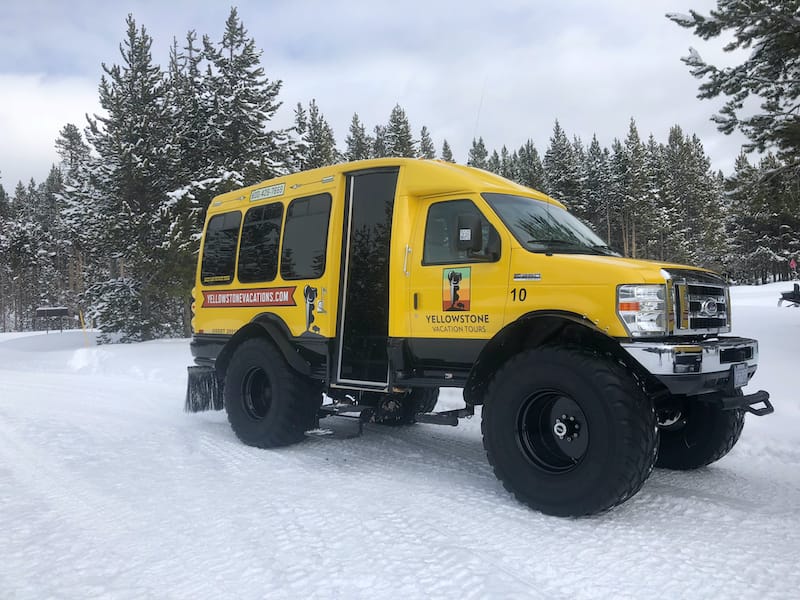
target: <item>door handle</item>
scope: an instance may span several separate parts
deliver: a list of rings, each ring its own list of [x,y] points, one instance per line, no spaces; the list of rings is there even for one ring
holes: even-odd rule
[[[407,268],[408,266],[408,258],[411,253],[412,250],[410,246],[406,245],[405,248],[405,252],[403,266],[403,271],[406,276],[407,276],[411,275]]]
[[[413,295],[413,307],[415,311],[418,307],[418,293],[415,292]]]

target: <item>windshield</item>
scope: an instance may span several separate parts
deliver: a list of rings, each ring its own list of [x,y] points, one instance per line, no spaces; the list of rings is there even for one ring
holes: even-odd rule
[[[482,193],[484,198],[523,247],[532,252],[561,253],[583,253],[616,255],[598,235],[567,211],[546,202],[526,197],[496,193]]]

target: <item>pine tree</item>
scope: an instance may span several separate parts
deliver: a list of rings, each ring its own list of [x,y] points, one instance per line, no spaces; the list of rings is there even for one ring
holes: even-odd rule
[[[357,113],[354,113],[346,140],[346,148],[344,156],[347,161],[363,160],[370,157],[370,152],[373,145],[373,141],[367,134],[364,125],[361,123]]]
[[[553,134],[550,140],[550,145],[545,153],[543,164],[547,180],[547,193],[563,203],[570,208],[574,208],[579,204],[581,197],[579,168],[573,145],[569,140],[557,120],[554,125]]]
[[[397,104],[393,109],[390,116],[388,124],[385,130],[385,147],[387,156],[398,157],[412,157],[416,156],[416,144],[412,137],[409,123],[404,110]]]
[[[628,134],[625,140],[625,163],[626,171],[623,176],[623,189],[624,193],[623,208],[621,212],[623,244],[626,256],[641,257],[640,245],[647,240],[649,226],[652,216],[646,209],[646,193],[648,185],[648,179],[645,170],[645,152],[634,119],[630,119]]]
[[[748,50],[747,58],[736,66],[722,68],[706,63],[695,49],[690,48],[688,56],[682,59],[690,68],[693,75],[704,81],[700,86],[699,98],[715,98],[721,95],[728,97],[722,109],[713,118],[720,130],[728,134],[737,129],[741,130],[750,141],[744,148],[763,152],[774,148],[779,161],[784,161],[794,170],[800,169],[800,117],[797,113],[797,99],[800,95],[800,24],[797,1],[773,0],[718,0],[716,9],[707,17],[691,10],[690,15],[668,14],[668,18],[685,28],[693,29],[694,34],[705,40],[722,36],[733,38],[724,47],[725,51]],[[760,110],[752,110],[756,103],[747,101],[751,98],[760,100]]]
[[[10,240],[7,233],[10,227],[9,222],[11,213],[10,198],[0,182],[0,331],[4,332],[9,330],[11,314],[9,299],[10,299],[10,283],[12,275],[10,267],[10,256],[9,252]]]
[[[497,150],[493,150],[486,163],[486,170],[487,170],[496,174],[500,174],[501,169],[501,165],[500,156]]]
[[[668,206],[665,201],[664,189],[666,178],[663,157],[663,146],[657,143],[654,137],[651,133],[644,150],[645,173],[647,178],[645,194],[645,205],[650,215],[650,234],[643,247],[645,257],[662,261],[667,259],[665,244],[670,235],[671,225],[674,220],[668,210]]]
[[[543,192],[547,192],[547,185],[544,168],[539,153],[532,141],[528,140],[518,151],[515,172],[515,181],[526,186]]]
[[[514,175],[514,165],[512,161],[511,156],[506,146],[504,144],[501,149],[500,156],[500,165],[499,174],[504,177],[508,179],[513,179]]]
[[[169,113],[165,102],[166,82],[161,69],[153,63],[151,53],[152,40],[143,27],[139,31],[130,15],[127,20],[127,38],[120,47],[123,65],[103,66],[104,72],[100,86],[100,104],[107,114],[89,120],[88,139],[99,156],[92,166],[91,178],[95,182],[102,201],[95,207],[102,223],[97,242],[110,262],[106,278],[100,278],[87,293],[93,305],[93,314],[103,332],[120,331],[124,340],[143,340],[178,332],[179,316],[171,293],[176,285],[170,267],[171,257],[163,250],[169,227],[164,214],[171,162],[170,155],[174,147],[174,133],[169,127]]]
[[[232,8],[219,47],[212,44],[208,36],[203,37],[204,55],[211,65],[206,76],[209,92],[213,96],[214,108],[210,121],[216,137],[212,142],[218,153],[218,170],[233,171],[233,180],[238,185],[248,185],[285,173],[293,145],[285,130],[268,130],[267,125],[281,105],[277,98],[282,84],[281,80],[269,81],[260,62],[261,52],[256,50],[255,42],[248,34],[238,16],[236,8]]]
[[[425,159],[435,159],[435,146],[428,130],[426,126],[423,126],[420,132],[419,148],[418,157]]]
[[[482,136],[477,140],[473,139],[471,148],[468,155],[467,165],[482,169],[487,169],[487,162],[488,152],[486,148]]]
[[[588,221],[595,230],[605,237],[607,241],[611,238],[610,200],[609,193],[610,184],[609,165],[609,155],[608,150],[602,148],[594,134],[586,154],[584,166],[585,180],[582,189],[585,214]]]
[[[377,124],[374,129],[374,135],[372,138],[372,143],[371,158],[379,158],[389,156],[386,139],[386,127]]]
[[[444,161],[454,163],[455,161],[449,144],[446,139],[443,142],[441,154],[441,159]]]
[[[320,111],[316,101],[312,98],[307,113],[299,103],[295,112],[296,131],[300,134],[300,141],[299,146],[303,149],[300,153],[301,163],[297,166],[301,169],[312,169],[334,164],[340,160],[336,147],[333,131]]]

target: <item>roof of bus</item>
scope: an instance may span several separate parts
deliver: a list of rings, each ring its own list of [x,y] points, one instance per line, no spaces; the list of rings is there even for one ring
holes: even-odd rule
[[[428,197],[469,191],[507,193],[527,196],[551,203],[563,208],[563,204],[543,193],[484,170],[445,161],[407,158],[378,158],[337,164],[278,177],[220,195],[214,198],[208,211],[229,210],[240,203],[249,204],[252,192],[259,190],[279,189],[273,196],[283,196],[285,187],[292,189],[306,188],[310,192],[316,187],[333,183],[338,175],[378,168],[403,167],[402,184],[405,192],[415,197]],[[271,197],[269,192],[264,192],[263,198]]]

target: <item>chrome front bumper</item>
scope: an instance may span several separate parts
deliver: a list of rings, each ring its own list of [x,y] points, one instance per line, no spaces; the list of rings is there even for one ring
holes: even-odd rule
[[[620,345],[645,369],[664,383],[672,393],[687,394],[697,394],[739,388],[746,384],[756,371],[758,360],[758,342],[752,339],[735,337],[721,337],[697,342],[659,341],[647,341],[625,342]]]

